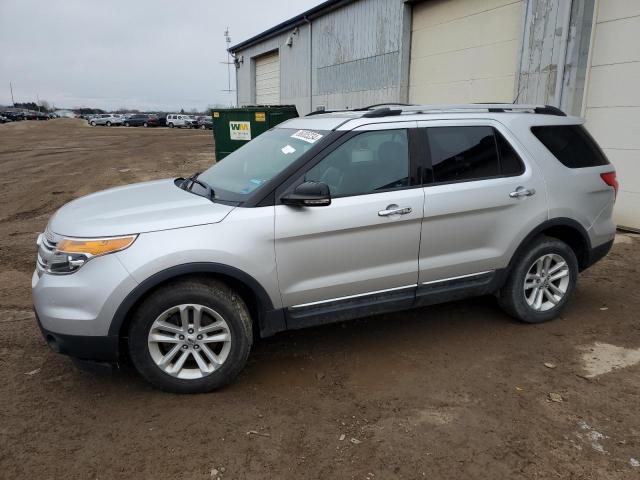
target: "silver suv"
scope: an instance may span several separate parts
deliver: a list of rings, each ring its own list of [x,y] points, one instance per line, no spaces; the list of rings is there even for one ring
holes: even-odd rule
[[[115,363],[126,354],[143,377],[157,387],[172,392],[206,392],[230,382],[245,365],[255,336],[264,337],[283,331],[492,293],[506,313],[524,322],[539,323],[556,317],[574,292],[579,273],[606,255],[611,247],[616,229],[611,217],[617,189],[615,170],[577,118],[568,117],[551,106],[486,105],[387,107],[325,113],[291,120],[266,132],[200,174],[115,188],[74,200],[57,211],[38,240],[38,259],[32,282],[35,311],[42,333],[53,350],[82,360]]]
[[[103,126],[122,125],[123,123],[122,117],[118,115],[114,114],[99,114],[91,118],[89,122],[91,126],[95,126],[99,125]]]

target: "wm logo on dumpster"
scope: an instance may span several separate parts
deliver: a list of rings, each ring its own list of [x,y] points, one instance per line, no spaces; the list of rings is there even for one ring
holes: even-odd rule
[[[237,140],[246,141],[251,140],[251,126],[250,122],[242,121],[229,121],[230,135],[230,140]]]

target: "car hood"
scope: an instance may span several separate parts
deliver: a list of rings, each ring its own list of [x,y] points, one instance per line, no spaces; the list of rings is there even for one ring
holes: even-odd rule
[[[175,186],[173,178],[129,185],[105,190],[82,197],[67,204],[58,210],[50,220],[48,228],[59,235],[75,237],[98,237],[124,235],[171,229],[204,224],[221,222],[235,207],[212,202],[208,199],[183,190]]]

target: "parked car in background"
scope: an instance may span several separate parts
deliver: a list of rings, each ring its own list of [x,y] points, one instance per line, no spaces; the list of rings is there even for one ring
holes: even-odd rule
[[[0,114],[0,123],[7,123],[13,121],[7,117],[3,116],[5,115]]]
[[[181,128],[191,128],[193,125],[193,121],[188,115],[182,114],[169,114],[166,118],[166,125],[170,128],[178,127]]]
[[[1,112],[4,116],[12,121],[21,121],[25,119],[23,114],[24,113],[11,110],[7,111]]]
[[[158,118],[155,116],[147,114],[136,114],[124,119],[124,126],[130,127],[140,127],[138,126],[147,127],[154,127],[159,125]]]
[[[158,124],[157,126],[166,127],[167,125],[167,120],[166,115],[162,114],[160,115],[155,115],[155,116],[157,120]]]
[[[113,114],[101,114],[92,118],[89,123],[93,126],[104,125],[102,126],[122,125],[122,119],[119,115]]]
[[[212,129],[213,127],[212,117],[210,116],[201,116],[197,117],[197,128],[203,129]]]

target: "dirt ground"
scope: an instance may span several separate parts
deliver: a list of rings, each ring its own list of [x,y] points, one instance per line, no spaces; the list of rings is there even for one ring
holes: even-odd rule
[[[214,162],[211,132],[161,129],[88,127],[82,120],[58,120],[0,125],[0,475],[3,479],[263,479],[268,478],[445,479],[619,479],[640,478],[640,299],[639,286],[640,238],[621,234],[608,258],[581,275],[576,294],[560,320],[536,326],[515,323],[498,309],[493,298],[481,298],[279,335],[256,343],[247,367],[234,384],[214,394],[191,396],[168,395],[150,388],[130,368],[103,377],[77,370],[68,359],[50,351],[41,337],[31,312],[30,279],[35,263],[36,237],[56,209],[73,198],[114,185],[189,174]]]

